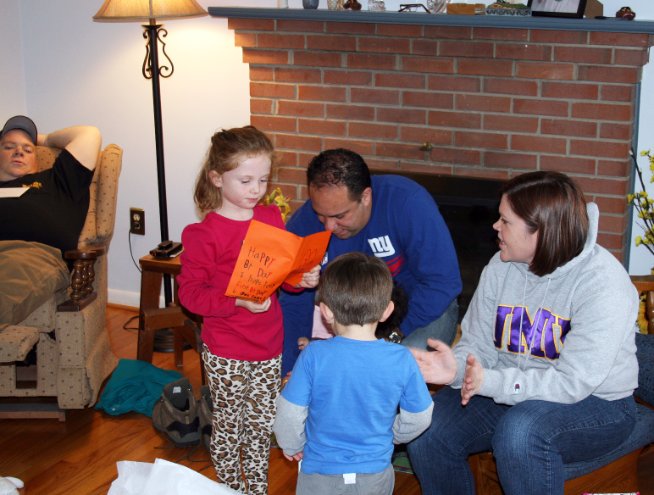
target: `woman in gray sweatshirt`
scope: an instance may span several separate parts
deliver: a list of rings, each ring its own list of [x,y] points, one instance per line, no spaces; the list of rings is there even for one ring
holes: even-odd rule
[[[504,186],[496,224],[500,250],[483,270],[480,282],[462,324],[462,338],[453,350],[441,342],[431,340],[432,352],[413,350],[426,382],[449,385],[435,394],[432,426],[407,448],[424,495],[445,494],[474,494],[474,481],[466,459],[469,454],[492,449],[505,495],[563,494],[563,463],[592,459],[613,450],[632,432],[635,416],[634,390],[637,386],[638,365],[635,354],[635,327],[639,297],[625,269],[612,254],[596,243],[599,215],[597,205],[585,202],[582,191],[568,176],[555,172],[531,172],[514,178]]]

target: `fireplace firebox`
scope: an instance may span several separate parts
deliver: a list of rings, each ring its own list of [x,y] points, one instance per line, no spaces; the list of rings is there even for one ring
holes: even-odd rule
[[[402,175],[412,179],[425,187],[435,200],[451,234],[456,250],[463,284],[463,288],[459,299],[459,320],[463,317],[468,307],[484,267],[497,251],[497,236],[491,225],[498,219],[499,193],[504,181],[488,180],[451,176],[414,173],[402,173]]]

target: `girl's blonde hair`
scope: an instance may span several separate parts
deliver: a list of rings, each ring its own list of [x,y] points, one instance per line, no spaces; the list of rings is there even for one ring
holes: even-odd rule
[[[222,204],[222,190],[215,186],[211,180],[209,173],[213,171],[221,175],[238,167],[239,163],[242,159],[262,154],[269,155],[272,163],[275,159],[274,148],[269,138],[262,132],[253,126],[247,126],[216,132],[211,139],[211,144],[204,163],[196,182],[194,197],[195,203],[202,212],[218,209]]]

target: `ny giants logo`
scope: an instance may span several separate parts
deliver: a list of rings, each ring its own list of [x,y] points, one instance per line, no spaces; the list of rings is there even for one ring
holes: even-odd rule
[[[391,256],[395,254],[395,249],[388,235],[370,239],[368,239],[369,246],[372,252],[376,257],[383,258]]]
[[[393,245],[388,235],[367,239],[371,250],[374,255],[379,258],[383,258],[383,260],[387,265],[393,277],[396,277],[402,270],[404,263],[404,257],[400,255],[393,257],[392,256],[396,254],[396,250]]]

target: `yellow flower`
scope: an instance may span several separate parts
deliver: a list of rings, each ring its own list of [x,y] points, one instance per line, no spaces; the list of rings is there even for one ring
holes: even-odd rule
[[[280,187],[275,187],[264,199],[264,204],[268,205],[275,204],[280,209],[282,216],[284,222],[286,222],[288,216],[291,212],[291,208],[289,204],[290,198],[285,197],[282,192]]]
[[[643,246],[654,255],[654,201],[650,200],[645,185],[640,167],[638,165],[635,155],[631,153],[632,158],[639,183],[641,187],[641,191],[636,191],[627,195],[627,202],[633,206],[636,214],[636,218],[640,221],[639,224],[643,231],[644,236],[636,236],[634,242],[636,246]],[[649,161],[650,169],[653,172],[649,182],[654,182],[654,156],[649,149],[640,152],[640,156],[647,157]]]

